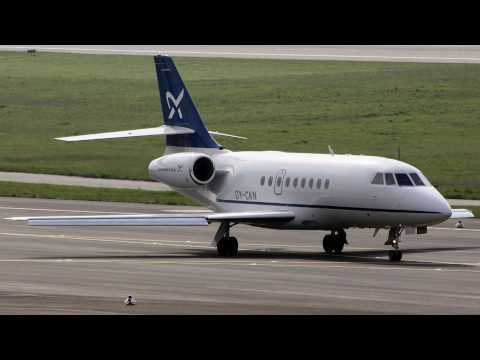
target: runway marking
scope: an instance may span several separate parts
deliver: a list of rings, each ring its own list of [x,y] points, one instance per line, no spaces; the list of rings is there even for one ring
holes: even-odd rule
[[[35,211],[56,212],[62,212],[81,213],[102,214],[114,214],[135,215],[142,215],[142,213],[136,213],[114,212],[95,211],[75,210],[53,209],[34,208],[30,208],[8,207],[0,207],[0,210],[16,210]]]
[[[127,239],[105,239],[94,237],[71,236],[61,235],[35,234],[9,233],[0,233],[1,236],[23,237],[28,236],[36,238],[41,238],[57,240],[70,240],[93,241],[109,243],[115,243],[131,245],[144,245],[155,246],[176,247],[187,248],[206,249],[210,250],[213,248],[208,246],[192,245],[186,244],[182,241],[163,240],[149,241],[143,241]],[[261,263],[262,266],[280,264],[287,266],[294,264],[294,266],[310,267],[312,265],[318,266],[319,262],[312,262],[307,260],[297,263],[279,260],[281,261],[271,261],[268,263]],[[89,260],[87,261],[114,262],[125,261],[129,262],[134,261],[139,261],[143,263],[148,263],[148,260],[125,259],[107,260]],[[364,260],[369,258],[351,255],[345,255],[338,260],[345,264],[354,264],[356,263],[341,261],[344,259],[359,259]],[[463,266],[480,266],[480,263],[466,263],[442,262],[445,264]],[[216,261],[212,264],[242,264],[242,260],[238,260],[229,262],[223,261]],[[345,268],[349,269],[353,268],[352,266],[334,265],[328,265],[332,268]],[[401,269],[405,269],[405,267],[388,267],[389,270]],[[371,269],[371,267],[354,267],[357,269]],[[437,269],[425,269],[415,268],[415,270],[427,270],[432,271]],[[422,263],[432,263],[431,261],[415,261]],[[253,265],[251,261],[245,260],[251,266]],[[204,264],[208,261],[201,261],[200,264]],[[85,259],[74,261],[86,261]],[[449,269],[445,271],[455,271]],[[384,267],[375,267],[379,269]]]
[[[73,235],[53,234],[16,233],[9,233],[0,233],[0,236],[25,237],[42,238],[58,240],[80,240],[89,241],[110,242],[128,244],[136,244],[145,245],[164,246],[187,247],[205,249],[214,249],[214,247],[200,245],[208,245],[211,243],[207,241],[187,241],[175,240],[153,239],[134,239],[130,238],[116,239],[101,238],[92,236]],[[288,249],[316,249],[320,250],[321,245],[297,245],[275,244],[253,244],[243,243],[241,249],[242,250],[252,250],[251,248],[263,247],[258,250],[268,251],[273,248]],[[350,247],[351,250],[370,250],[372,251],[381,250],[376,248],[354,247]],[[192,244],[199,244],[197,245],[190,245]]]
[[[62,51],[78,53],[90,52],[99,53],[125,54],[156,55],[162,53],[193,55],[224,56],[239,56],[295,58],[342,59],[389,60],[410,60],[433,61],[480,61],[479,57],[444,57],[422,56],[396,56],[374,55],[354,55],[332,54],[309,54],[287,53],[244,52],[204,51],[195,51],[167,49],[161,50],[155,50],[111,49],[89,48],[46,47],[41,47],[37,51]],[[28,50],[36,47],[8,46],[2,46],[0,50]]]
[[[62,235],[35,234],[10,233],[0,233],[0,236],[23,237],[43,238],[47,239],[60,240],[71,240],[92,241],[112,243],[117,243],[135,245],[166,246],[177,247],[190,248],[209,249],[213,249],[210,247],[195,245],[189,245],[182,242],[182,244],[170,243],[173,241],[167,240],[155,240],[155,242],[147,241],[136,241],[125,239],[126,240],[114,239],[105,239],[93,237],[72,236]],[[165,242],[169,242],[168,244]]]
[[[480,229],[464,229],[450,228],[436,227],[432,227],[429,229],[440,230],[457,231],[462,232],[460,231],[467,232],[480,232]]]
[[[54,264],[95,263],[111,264],[120,263],[138,263],[156,265],[180,265],[184,266],[209,265],[248,266],[282,268],[308,268],[331,269],[361,270],[376,271],[396,270],[415,271],[423,271],[438,272],[439,268],[421,268],[413,266],[411,267],[401,266],[403,267],[395,266],[359,266],[354,263],[348,262],[342,262],[342,264],[327,264],[323,262],[304,261],[300,262],[280,261],[276,263],[264,262],[251,263],[251,261],[245,260],[239,260],[235,261],[229,260],[184,260],[180,261],[168,260],[159,260],[117,259],[114,260],[110,259],[0,259],[0,263],[50,263]],[[480,273],[480,270],[464,269],[440,269],[444,272],[459,272]]]

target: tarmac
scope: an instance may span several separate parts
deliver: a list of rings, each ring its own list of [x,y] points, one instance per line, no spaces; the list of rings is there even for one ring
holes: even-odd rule
[[[0,198],[0,314],[291,314],[480,314],[480,220],[465,221],[465,230],[456,230],[452,220],[430,229],[426,236],[408,236],[403,239],[404,262],[392,263],[387,260],[386,231],[382,232],[373,240],[373,231],[353,229],[348,231],[349,244],[342,256],[323,255],[321,241],[325,233],[313,231],[279,231],[240,226],[234,228],[233,233],[240,241],[240,255],[236,258],[220,258],[210,244],[216,230],[215,224],[204,228],[114,227],[37,228],[3,219],[14,216],[73,215],[116,213],[152,213],[164,211],[189,211],[194,209],[133,204],[28,199]],[[137,306],[124,306],[124,300],[129,294],[136,298]]]
[[[47,184],[54,185],[75,186],[101,188],[130,189],[152,191],[172,191],[170,187],[162,183],[150,181],[137,181],[129,180],[107,179],[81,177],[57,175],[10,172],[0,172],[0,181],[36,184]]]
[[[172,56],[199,57],[234,58],[294,59],[309,60],[335,60],[358,61],[405,62],[434,63],[480,63],[480,46],[476,45],[346,45],[0,45],[0,51],[26,51],[34,49],[40,52],[50,52],[100,54],[146,55],[167,54]]]

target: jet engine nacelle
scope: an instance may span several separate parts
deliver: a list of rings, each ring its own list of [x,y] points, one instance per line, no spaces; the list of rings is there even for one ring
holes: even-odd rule
[[[215,176],[216,170],[212,158],[207,155],[198,153],[179,153],[164,156],[151,162],[149,166],[149,172],[152,179],[164,183],[173,187],[184,188],[192,188],[209,184]]]

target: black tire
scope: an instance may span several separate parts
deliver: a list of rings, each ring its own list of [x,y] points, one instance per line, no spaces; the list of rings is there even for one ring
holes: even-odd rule
[[[233,257],[237,255],[238,253],[238,242],[236,238],[234,237],[230,237],[228,238],[224,238],[219,241],[217,245],[217,249],[220,256],[225,257]]]
[[[230,237],[229,240],[229,254],[228,256],[234,257],[238,255],[238,250],[239,246],[237,238],[233,237]]]
[[[344,244],[344,239],[340,237],[335,237],[335,240],[334,253],[337,255],[341,254],[343,251],[345,243]]]
[[[401,251],[399,250],[390,250],[388,254],[389,258],[390,261],[395,262],[400,262],[402,259],[403,255]]]
[[[334,239],[332,236],[333,235],[326,235],[323,240],[323,246],[325,253],[330,254],[332,254],[334,250],[335,246]]]

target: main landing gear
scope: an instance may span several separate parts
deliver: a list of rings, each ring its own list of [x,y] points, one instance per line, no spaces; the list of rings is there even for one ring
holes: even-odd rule
[[[221,225],[215,237],[214,242],[216,244],[219,255],[223,257],[234,257],[238,255],[238,242],[236,238],[230,236],[230,229],[236,224],[232,225],[228,222],[221,223]]]
[[[388,252],[389,260],[393,262],[400,262],[402,259],[403,255],[400,249],[399,250],[400,237],[404,229],[404,227],[398,226],[390,228],[388,239],[385,245],[390,245],[394,248]]]
[[[332,234],[324,236],[323,245],[324,249],[327,254],[331,254],[333,253],[337,254],[341,254],[344,248],[344,244],[348,244],[346,236],[346,232],[342,229],[343,230],[332,231]]]

